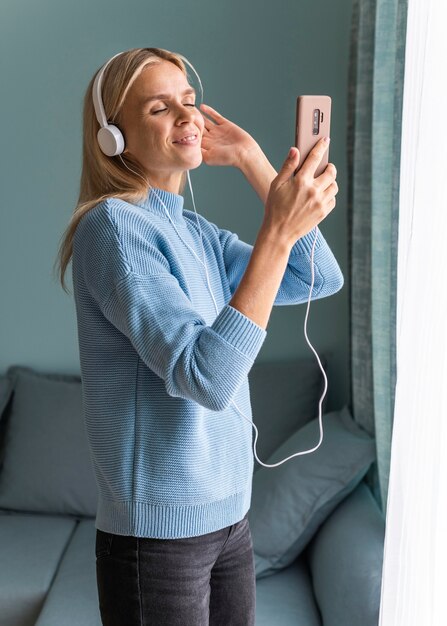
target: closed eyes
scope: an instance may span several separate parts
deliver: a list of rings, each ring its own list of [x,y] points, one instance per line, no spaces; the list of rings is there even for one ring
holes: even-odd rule
[[[158,111],[153,111],[152,114],[154,114],[167,110],[167,108],[163,108],[165,109],[156,110]],[[185,106],[190,106],[194,107],[197,105],[193,104],[185,104]]]

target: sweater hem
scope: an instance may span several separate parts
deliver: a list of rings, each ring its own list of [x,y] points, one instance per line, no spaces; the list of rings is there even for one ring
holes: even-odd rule
[[[230,496],[222,500],[192,505],[181,504],[177,505],[173,504],[166,505],[132,500],[126,501],[109,501],[99,497],[95,524],[96,528],[105,532],[121,535],[166,539],[172,539],[198,536],[216,531],[236,523],[242,519],[250,508],[251,484],[249,489]]]

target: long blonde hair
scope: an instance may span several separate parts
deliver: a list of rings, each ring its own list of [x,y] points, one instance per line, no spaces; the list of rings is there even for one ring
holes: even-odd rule
[[[92,95],[92,88],[97,71],[91,79],[84,96],[83,115],[83,134],[82,169],[78,201],[67,227],[62,236],[54,269],[64,291],[69,294],[64,281],[67,266],[73,254],[73,237],[77,226],[83,215],[101,201],[109,197],[117,197],[132,203],[138,202],[147,196],[148,188],[144,181],[144,172],[138,161],[129,154],[125,153],[119,156],[109,157],[102,153],[97,140],[97,133],[100,127],[95,114]],[[124,52],[110,62],[105,71],[102,82],[102,98],[107,119],[112,124],[120,125],[120,113],[127,94],[132,84],[146,66],[159,63],[163,60],[172,62],[187,76],[186,67],[181,57],[175,53],[161,48],[135,48]],[[182,194],[186,184],[186,172],[183,172],[177,193]],[[130,172],[121,160],[120,156],[124,161],[135,173]]]

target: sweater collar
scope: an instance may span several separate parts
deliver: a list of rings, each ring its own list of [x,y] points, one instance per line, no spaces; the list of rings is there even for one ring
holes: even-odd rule
[[[150,188],[146,197],[142,201],[137,203],[140,207],[147,209],[168,219],[163,202],[172,220],[174,221],[181,221],[183,218],[182,211],[183,213],[184,198],[182,195],[168,191],[156,187],[154,188]]]

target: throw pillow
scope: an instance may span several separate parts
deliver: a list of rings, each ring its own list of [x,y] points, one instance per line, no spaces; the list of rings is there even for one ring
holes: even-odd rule
[[[353,420],[348,408],[344,406],[341,410],[322,415],[323,431],[323,441],[317,450],[291,459],[275,468],[262,467],[253,476],[251,508],[249,514],[256,568],[257,579],[270,575],[291,564],[306,546],[326,518],[347,495],[352,492],[362,479],[375,458],[375,440]],[[273,464],[295,453],[311,449],[317,446],[321,434],[318,416],[301,428],[279,447],[268,460],[266,464]]]
[[[4,453],[3,466],[0,476],[0,508],[17,511],[40,512],[92,517],[96,515],[97,489],[90,457],[87,438],[84,428],[81,379],[76,376],[39,373],[30,368],[14,365],[7,370],[7,377],[11,380],[13,396],[4,435]]]

